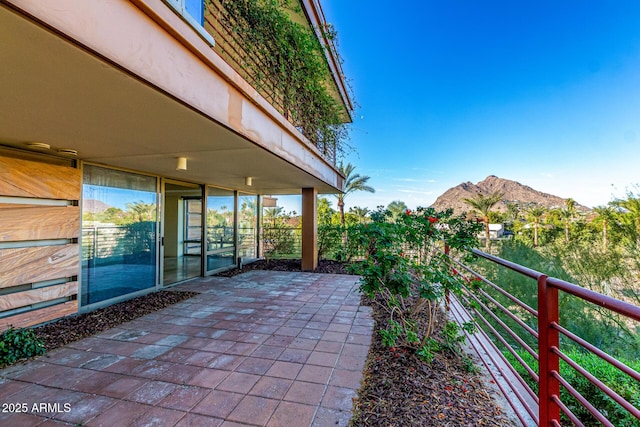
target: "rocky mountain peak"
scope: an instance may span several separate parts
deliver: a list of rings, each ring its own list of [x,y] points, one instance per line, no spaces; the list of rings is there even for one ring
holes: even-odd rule
[[[438,210],[453,208],[456,214],[460,214],[471,210],[470,206],[464,202],[464,198],[472,198],[479,194],[488,195],[495,192],[499,192],[503,194],[503,199],[492,209],[496,211],[506,212],[507,203],[515,203],[520,205],[537,204],[550,208],[555,208],[564,207],[566,199],[536,190],[519,182],[498,177],[494,175],[491,175],[476,184],[469,182],[462,183],[455,187],[451,188],[437,198],[435,202],[432,206]],[[588,210],[588,208],[580,205],[576,205],[577,209]]]

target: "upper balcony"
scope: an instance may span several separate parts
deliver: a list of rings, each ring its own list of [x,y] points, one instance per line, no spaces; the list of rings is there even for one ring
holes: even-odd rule
[[[321,135],[333,132],[338,124],[350,121],[351,103],[319,2],[302,0],[285,13],[311,33],[318,46],[321,79],[312,85],[278,79],[261,62],[273,55],[248,50],[245,25],[225,12],[232,3],[221,0],[139,0],[108,2],[88,2],[81,0],[62,0],[54,4],[33,0],[5,0],[0,5],[0,39],[4,40],[0,60],[9,66],[0,70],[0,144],[29,149],[31,142],[44,142],[54,154],[64,149],[76,150],[80,160],[261,194],[297,194],[301,188],[316,188],[319,193],[334,193],[342,188],[342,177],[336,167],[336,144]],[[305,93],[306,89],[327,94],[320,101],[331,105],[334,115],[318,119],[319,100]],[[176,172],[177,157],[187,157],[189,170]],[[245,177],[252,177],[252,187],[245,186]]]
[[[330,160],[335,163],[338,148],[325,128],[351,121],[352,104],[348,92],[339,56],[334,43],[335,33],[325,20],[319,1],[296,0],[278,10],[275,6],[260,6],[255,2],[241,2],[225,0],[206,0],[201,19],[204,29],[215,41],[215,51],[245,79]]]

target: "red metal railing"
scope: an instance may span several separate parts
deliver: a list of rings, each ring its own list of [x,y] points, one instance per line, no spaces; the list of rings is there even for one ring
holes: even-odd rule
[[[577,347],[598,357],[640,384],[640,373],[583,339],[560,324],[559,294],[563,293],[589,302],[614,313],[624,316],[627,322],[640,322],[640,307],[598,293],[474,249],[474,254],[502,268],[509,269],[537,282],[537,308],[532,308],[470,267],[454,259],[458,273],[467,279],[462,299],[465,306],[470,307],[474,319],[481,328],[480,333],[487,339],[475,339],[476,347],[491,358],[494,366],[506,366],[507,375],[502,375],[500,383],[493,372],[494,378],[516,411],[516,415],[524,425],[534,423],[541,426],[561,426],[561,413],[576,426],[583,426],[586,421],[577,417],[561,399],[561,388],[565,390],[587,410],[600,425],[611,426],[615,425],[589,401],[589,396],[583,396],[560,374],[560,360],[564,362],[630,414],[638,422],[630,425],[640,425],[640,409],[617,393],[586,369],[561,351],[561,337]],[[538,393],[534,391],[492,342],[498,342],[523,368],[538,385]],[[516,344],[538,361],[538,373],[531,369],[508,341]],[[454,315],[459,320],[464,319],[463,306],[452,301]],[[529,337],[523,338],[502,320],[508,319]],[[477,287],[471,286],[474,280],[483,281],[483,286]],[[530,345],[530,341],[537,341],[537,351]],[[498,302],[496,295],[506,302]],[[523,407],[530,418],[522,413]],[[640,355],[629,355],[637,359]]]

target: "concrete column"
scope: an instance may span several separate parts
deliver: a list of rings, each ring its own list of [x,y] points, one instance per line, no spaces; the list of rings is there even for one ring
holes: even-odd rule
[[[312,271],[317,267],[318,263],[317,240],[317,188],[302,188],[302,271]]]

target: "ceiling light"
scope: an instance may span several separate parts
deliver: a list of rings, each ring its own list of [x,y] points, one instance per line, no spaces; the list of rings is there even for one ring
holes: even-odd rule
[[[185,157],[178,157],[177,160],[176,170],[187,170],[187,158]]]
[[[42,142],[30,142],[26,144],[26,145],[31,148],[45,149],[49,149],[51,148],[50,145]]]
[[[245,185],[248,186],[252,186],[252,177],[249,176],[245,178]]]
[[[57,152],[59,154],[74,156],[76,156],[78,155],[78,151],[77,150],[69,149],[58,149]]]

